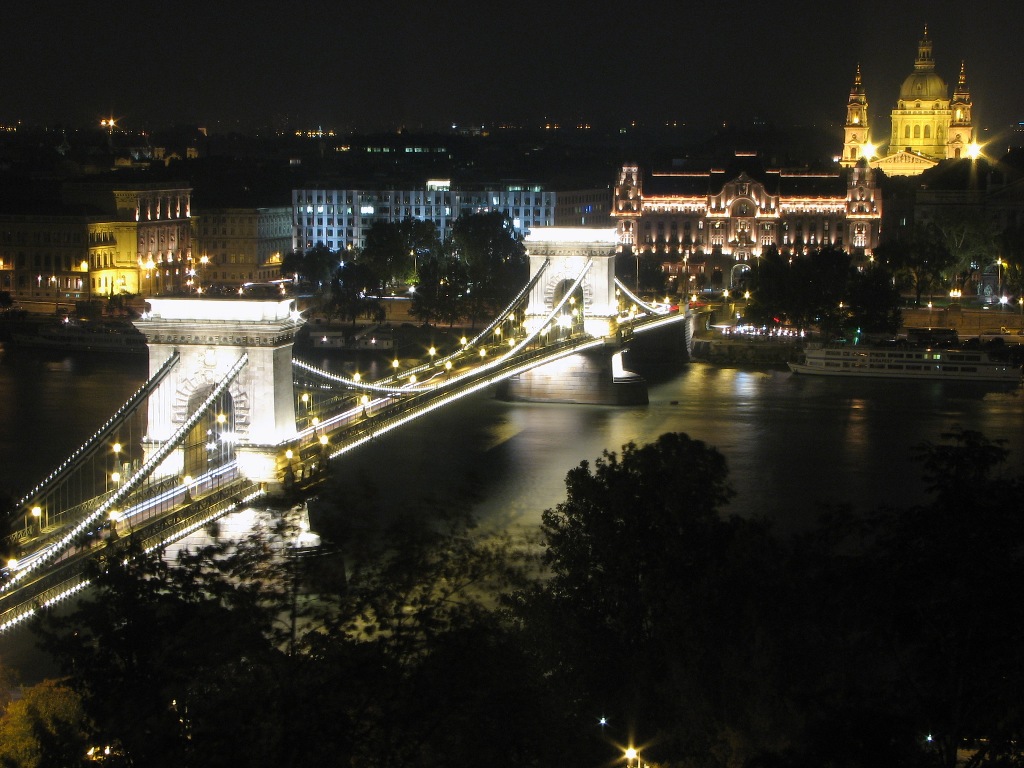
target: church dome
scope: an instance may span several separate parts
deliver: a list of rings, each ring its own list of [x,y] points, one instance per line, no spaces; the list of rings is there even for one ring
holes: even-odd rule
[[[900,90],[899,100],[904,101],[931,101],[948,99],[948,89],[944,80],[935,73],[935,64],[932,54],[932,43],[925,25],[923,38],[919,41],[917,57],[915,61],[914,72],[905,79]]]
[[[933,71],[919,71],[911,74],[905,79],[901,87],[899,97],[900,101],[925,101],[944,100],[948,99],[948,87],[944,80]]]

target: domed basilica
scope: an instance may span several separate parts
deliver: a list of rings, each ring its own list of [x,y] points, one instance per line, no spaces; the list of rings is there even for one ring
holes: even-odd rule
[[[971,113],[972,105],[963,63],[951,100],[946,82],[936,72],[927,25],[919,44],[913,72],[903,80],[896,106],[891,113],[891,130],[887,147],[874,143],[869,122],[868,103],[858,64],[848,102],[842,165],[853,166],[863,157],[871,166],[891,175],[916,175],[936,165],[939,160],[975,156],[977,151]]]

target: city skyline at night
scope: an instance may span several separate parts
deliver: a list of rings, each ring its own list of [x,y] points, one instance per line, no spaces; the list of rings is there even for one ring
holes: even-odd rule
[[[995,139],[1024,118],[1024,96],[1016,73],[1023,9],[1006,3],[980,2],[967,19],[954,3],[866,4],[844,12],[800,0],[771,5],[660,7],[566,4],[551,6],[529,1],[501,11],[476,3],[337,7],[182,3],[158,7],[104,6],[104,12],[54,1],[10,11],[0,76],[6,85],[0,103],[0,122],[86,126],[112,116],[128,131],[189,124],[218,129],[320,125],[334,130],[437,129],[452,125],[515,123],[532,127],[551,120],[567,127],[583,122],[601,126],[676,123],[695,125],[756,121],[841,127],[852,76],[859,65],[874,124],[886,123],[904,77],[912,70],[918,41],[926,23],[934,45],[937,72],[954,84],[963,60],[974,101],[980,141]]]

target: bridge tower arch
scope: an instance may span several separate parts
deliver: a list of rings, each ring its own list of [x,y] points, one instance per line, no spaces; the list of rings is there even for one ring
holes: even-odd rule
[[[150,376],[177,350],[181,360],[149,398],[144,449],[147,457],[163,446],[224,380],[244,355],[248,360],[209,412],[157,469],[158,477],[191,474],[206,465],[208,452],[216,452],[222,460],[229,451],[237,460],[240,473],[253,481],[274,483],[280,478],[279,446],[294,439],[297,435],[292,368],[292,350],[295,334],[302,324],[292,300],[225,298],[152,298],[149,311],[133,324],[147,337]]]
[[[530,292],[524,319],[527,332],[539,330],[562,300],[568,296],[554,321],[577,332],[604,340],[603,344],[511,377],[503,382],[498,391],[499,397],[511,400],[618,405],[647,403],[646,381],[624,369],[622,336],[618,333],[618,298],[615,285],[614,262],[617,240],[615,228],[536,228],[525,239],[530,261],[531,281],[539,275]]]
[[[535,330],[551,312],[587,265],[588,261],[592,263],[577,291],[577,296],[582,299],[584,331],[595,337],[605,337],[613,333],[614,319],[618,313],[618,302],[615,286],[614,260],[617,240],[615,229],[550,227],[534,229],[524,240],[529,255],[531,280],[547,264],[546,270],[531,291],[525,315],[525,323],[528,331]]]

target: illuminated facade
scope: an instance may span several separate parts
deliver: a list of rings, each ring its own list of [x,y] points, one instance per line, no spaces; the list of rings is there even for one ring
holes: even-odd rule
[[[90,293],[98,297],[125,294],[152,296],[177,293],[185,290],[192,263],[191,234],[191,187],[181,183],[132,183],[114,185],[100,182],[66,184],[62,195],[66,204],[96,210],[97,214],[89,228],[89,251]]]
[[[34,211],[21,213],[0,213],[0,291],[9,293],[14,301],[24,308],[34,311],[51,313],[61,308],[72,309],[76,301],[89,299],[90,217],[53,211],[47,213]]]
[[[120,183],[65,183],[59,201],[35,201],[23,212],[0,212],[0,290],[10,292],[15,301],[32,311],[73,310],[75,302],[121,295],[159,295],[184,291],[191,263],[190,204],[191,188],[183,184]]]
[[[193,217],[195,263],[196,275],[191,276],[197,286],[223,286],[238,287],[250,282],[267,282],[280,278],[280,267],[283,255],[292,250],[292,210],[286,206],[259,208],[224,208],[205,210]]]
[[[370,190],[314,188],[293,190],[293,249],[301,252],[322,243],[334,252],[364,247],[366,234],[375,222],[396,223],[408,218],[433,222],[442,240],[450,234],[453,222],[463,213],[481,213],[500,211],[509,216],[517,233],[522,234],[534,227],[553,226],[556,195],[537,186],[511,185],[499,188],[470,190],[453,189],[449,181],[428,181],[424,188],[413,190]]]
[[[837,247],[860,257],[869,258],[878,243],[883,201],[872,170],[863,162],[845,172],[814,173],[765,170],[754,154],[737,153],[730,167],[702,172],[642,174],[637,165],[623,165],[614,191],[613,210],[619,245],[636,253],[662,254],[666,263],[680,263],[688,278],[717,270],[725,287],[771,246],[792,257],[820,247]]]
[[[947,83],[936,73],[931,40],[925,27],[912,73],[905,78],[900,89],[896,106],[891,113],[891,128],[887,147],[882,154],[872,141],[868,121],[867,98],[862,84],[859,64],[848,102],[842,164],[851,167],[862,157],[867,158],[873,168],[881,169],[888,175],[916,175],[936,165],[939,161],[977,155],[972,117],[972,101],[966,82],[965,66],[962,62],[956,87],[950,99]]]

